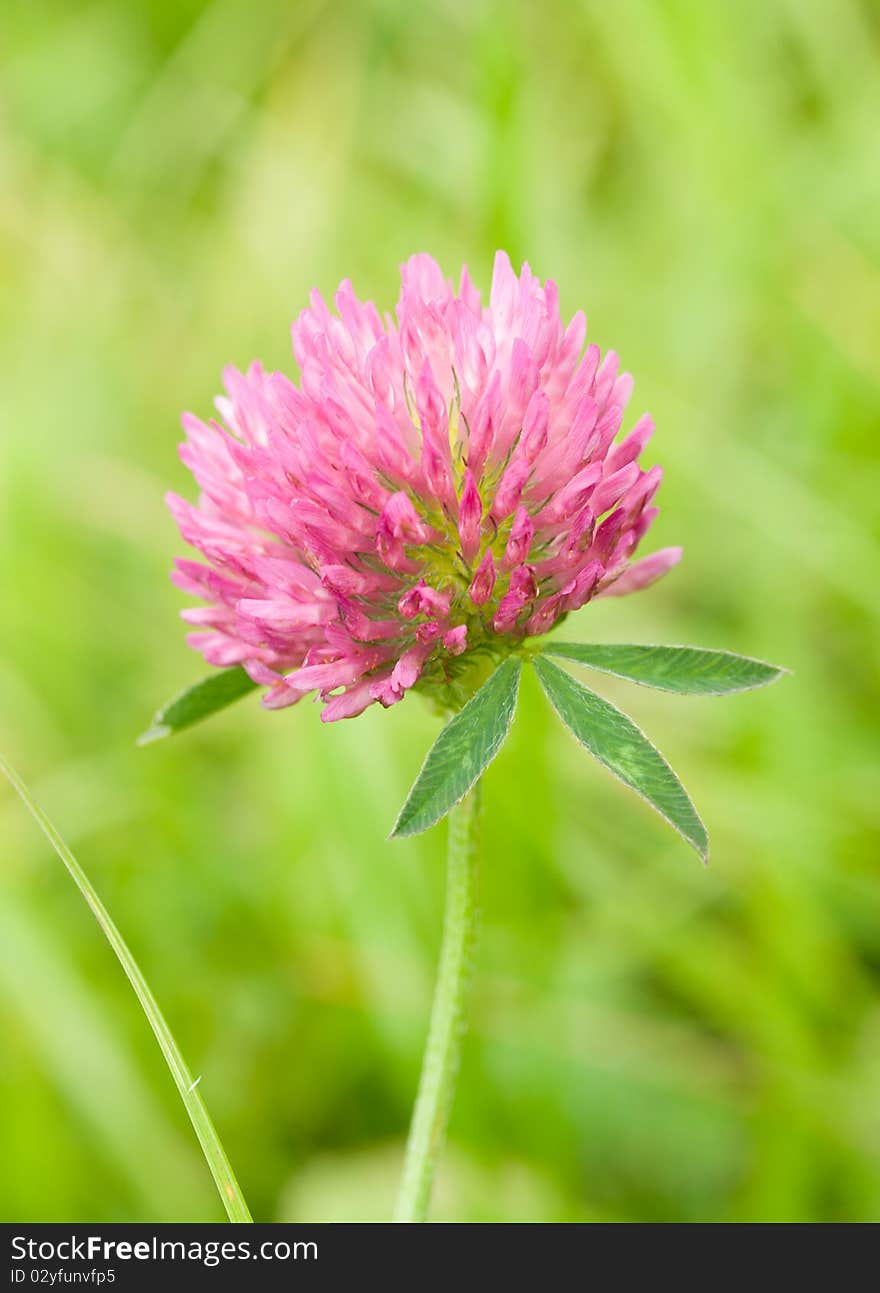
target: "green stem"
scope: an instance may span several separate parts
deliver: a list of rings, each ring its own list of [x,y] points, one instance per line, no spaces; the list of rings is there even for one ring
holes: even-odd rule
[[[439,969],[419,1086],[406,1151],[404,1168],[394,1219],[398,1222],[420,1222],[426,1219],[437,1161],[442,1149],[459,1066],[478,927],[478,841],[481,791],[479,783],[449,814],[446,906]]]
[[[170,1029],[147,982],[123,938],[84,871],[57,830],[36,802],[25,784],[11,766],[0,755],[0,769],[25,804],[73,879],[114,951],[140,1003],[159,1045],[193,1126],[230,1221],[244,1224],[253,1220],[226,1154],[197,1086],[198,1079],[194,1082]]]

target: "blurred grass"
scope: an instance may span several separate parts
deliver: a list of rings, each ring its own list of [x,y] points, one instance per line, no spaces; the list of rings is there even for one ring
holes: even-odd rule
[[[659,427],[655,454],[668,470],[655,544],[684,543],[685,564],[649,594],[583,611],[570,636],[721,645],[790,665],[796,676],[766,694],[692,703],[602,683],[646,727],[682,775],[711,830],[713,863],[705,874],[671,832],[576,752],[528,684],[512,741],[488,779],[484,930],[475,1011],[438,1213],[472,1219],[860,1220],[880,1216],[880,899],[877,796],[880,292],[879,11],[856,0],[710,4],[695,0],[523,4],[355,2],[6,0],[0,84],[0,383],[0,744],[68,835],[137,954],[192,1065],[256,1215],[263,1219],[388,1215],[426,1022],[440,922],[443,834],[391,845],[384,838],[437,723],[415,702],[323,730],[311,706],[268,716],[250,701],[189,736],[143,751],[132,745],[158,703],[201,670],[184,645],[167,568],[180,545],[161,499],[166,488],[192,489],[175,455],[178,409],[208,410],[224,362],[289,365],[288,325],[313,283],[329,292],[344,275],[385,306],[395,299],[397,262],[421,247],[486,284],[496,245],[558,281],[565,310],[587,307],[593,339],[619,349]],[[7,792],[0,797],[0,1215],[9,1219],[216,1219],[212,1188],[152,1040],[88,914]],[[151,1180],[132,1174],[134,1150],[151,1152]]]

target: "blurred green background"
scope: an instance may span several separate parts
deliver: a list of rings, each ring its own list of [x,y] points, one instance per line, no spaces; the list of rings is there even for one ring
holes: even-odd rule
[[[312,705],[266,715],[252,699],[188,736],[139,751],[132,743],[158,703],[204,670],[185,644],[167,568],[182,546],[162,502],[165,489],[194,492],[176,457],[180,408],[208,412],[224,362],[291,367],[288,326],[313,284],[330,293],[344,275],[385,307],[396,299],[398,262],[420,248],[486,287],[496,245],[558,282],[565,313],[586,307],[592,340],[617,348],[637,379],[633,415],[649,407],[660,428],[650,451],[668,470],[652,546],[683,542],[685,563],[648,594],[587,608],[565,628],[569,639],[686,642],[728,647],[792,666],[796,675],[768,692],[717,701],[683,700],[609,684],[677,767],[711,829],[713,862],[707,872],[663,823],[573,747],[528,681],[513,738],[487,778],[483,929],[473,1021],[434,1215],[467,1220],[861,1220],[880,1217],[880,910],[877,735],[880,303],[880,11],[857,0],[496,4],[253,0],[5,0],[0,45],[0,404],[0,745],[62,827],[129,940],[170,1019],[260,1220],[383,1219],[391,1207],[426,1025],[441,918],[444,831],[393,845],[385,837],[437,724],[418,700],[326,729]],[[4,1219],[199,1220],[223,1215],[177,1096],[131,992],[84,904],[9,790],[0,785],[0,1208]]]

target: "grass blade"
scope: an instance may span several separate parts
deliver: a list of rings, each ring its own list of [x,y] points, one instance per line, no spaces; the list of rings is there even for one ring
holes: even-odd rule
[[[76,884],[115,953],[140,1003],[159,1045],[193,1126],[230,1221],[235,1222],[251,1222],[252,1218],[227,1156],[205,1105],[155,998],[126,943],[79,863],[55,827],[33,798],[26,785],[0,754],[0,768],[43,832]]]

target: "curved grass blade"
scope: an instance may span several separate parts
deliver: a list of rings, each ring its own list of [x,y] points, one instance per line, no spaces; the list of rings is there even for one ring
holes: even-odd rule
[[[706,830],[683,786],[659,752],[628,716],[610,703],[589,690],[558,666],[538,655],[532,661],[544,690],[560,717],[575,737],[611,772],[639,794],[667,820],[698,853],[705,862],[708,856],[708,838]]]
[[[207,1109],[187,1067],[168,1025],[135,959],[85,873],[73,854],[49,819],[33,798],[25,784],[0,754],[0,768],[33,817],[76,884],[115,953],[139,1001],[159,1045],[195,1131],[230,1221],[242,1223],[253,1221],[248,1207]]]
[[[589,644],[551,643],[542,648],[542,654],[562,658],[657,689],[682,694],[720,695],[734,693],[769,685],[790,671],[754,659],[726,651],[689,647],[630,644]]]
[[[157,712],[149,729],[138,738],[137,744],[142,746],[163,738],[199,722],[231,704],[258,686],[240,666],[216,671],[182,691]]]
[[[446,726],[429,751],[418,777],[411,790],[392,832],[392,837],[408,836],[426,830],[444,816],[473,786],[500,749],[509,731],[516,705],[521,667],[520,659],[509,657]]]

